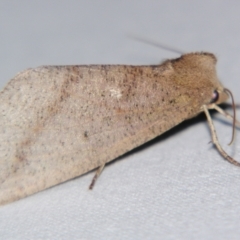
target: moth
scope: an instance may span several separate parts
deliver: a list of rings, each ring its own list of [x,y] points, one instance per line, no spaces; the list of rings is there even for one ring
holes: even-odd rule
[[[12,202],[83,174],[91,170],[98,168],[90,188],[92,188],[95,181],[104,167],[106,163],[158,136],[187,119],[192,118],[205,111],[211,131],[212,141],[223,157],[239,167],[240,164],[225,153],[218,141],[215,129],[208,109],[215,109],[230,119],[236,119],[220,108],[218,104],[225,102],[231,93],[219,82],[216,71],[216,58],[213,54],[204,52],[197,52],[182,55],[181,57],[171,60],[167,60],[158,65],[142,66],[108,65],[44,66],[26,70],[16,75],[0,93],[0,205]]]

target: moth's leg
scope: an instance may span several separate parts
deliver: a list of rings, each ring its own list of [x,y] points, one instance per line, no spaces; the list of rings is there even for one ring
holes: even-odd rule
[[[240,167],[240,163],[231,157],[224,151],[219,142],[217,136],[215,128],[212,120],[206,105],[203,105],[203,109],[206,115],[210,129],[211,133],[212,139],[213,144],[215,145],[221,155],[231,163],[235,165]]]
[[[234,140],[235,132],[235,126],[236,126],[240,127],[240,122],[236,119],[235,114],[235,109],[234,112],[234,116],[232,116],[227,112],[220,108],[218,105],[215,104],[213,105],[215,110],[216,110],[221,114],[225,116],[227,118],[232,120],[233,122],[232,134],[232,138],[229,144],[227,145],[231,145]]]
[[[227,112],[220,108],[218,105],[214,104],[214,109],[216,110],[221,114],[227,118],[231,120],[233,120],[233,116],[231,115]],[[240,127],[240,123],[236,118],[236,124],[239,128]]]
[[[98,168],[95,174],[89,187],[90,190],[93,189],[93,188],[98,177],[99,177],[105,166],[105,164],[104,164]]]

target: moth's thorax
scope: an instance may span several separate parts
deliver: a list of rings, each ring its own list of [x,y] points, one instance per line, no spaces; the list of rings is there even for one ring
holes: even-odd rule
[[[205,104],[209,104],[212,100],[213,95],[216,90],[219,94],[217,104],[221,103],[227,100],[228,96],[224,91],[224,88],[218,79],[216,71],[216,58],[213,54],[209,53],[200,52],[198,53],[192,53],[183,55],[179,58],[168,61],[171,65],[174,72],[172,78],[176,85],[181,87],[183,92],[191,98],[194,104],[201,105]]]

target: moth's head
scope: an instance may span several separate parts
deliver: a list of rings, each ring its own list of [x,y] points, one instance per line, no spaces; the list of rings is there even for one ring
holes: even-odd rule
[[[225,90],[227,89],[222,88],[224,89],[215,89],[212,94],[212,98],[210,102],[209,103],[209,107],[212,104],[217,104],[217,105],[222,103],[227,102],[225,101],[229,98],[228,91]]]

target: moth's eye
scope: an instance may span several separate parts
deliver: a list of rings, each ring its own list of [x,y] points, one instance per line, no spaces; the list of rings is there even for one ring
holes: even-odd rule
[[[218,101],[219,97],[219,93],[216,89],[212,94],[212,98],[210,103],[214,103]]]

